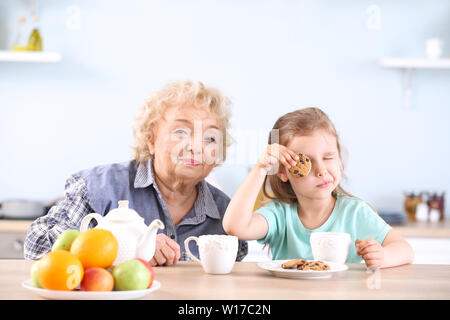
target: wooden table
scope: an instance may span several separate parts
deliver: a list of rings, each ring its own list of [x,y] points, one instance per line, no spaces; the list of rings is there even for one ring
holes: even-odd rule
[[[193,262],[180,262],[173,266],[165,267],[154,267],[155,277],[162,285],[160,289],[147,295],[142,299],[157,300],[300,300],[309,300],[313,299],[322,300],[347,299],[356,300],[375,299],[402,300],[413,299],[426,300],[430,299],[445,300],[450,299],[450,265],[407,265],[393,268],[383,269],[378,272],[367,272],[364,264],[348,264],[349,270],[335,275],[332,279],[312,280],[276,278],[268,272],[259,268],[255,262],[240,262],[235,264],[232,273],[225,275],[212,275],[204,273],[200,265]],[[22,287],[21,282],[29,278],[29,273],[32,261],[20,260],[0,260],[0,299],[41,299],[40,297]]]

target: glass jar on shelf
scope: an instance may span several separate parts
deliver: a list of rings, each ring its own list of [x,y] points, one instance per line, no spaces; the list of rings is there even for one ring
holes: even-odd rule
[[[440,221],[444,220],[445,216],[444,204],[445,202],[445,191],[434,191],[432,192],[431,192],[427,201],[427,203],[430,208],[430,210],[435,210],[439,212],[439,221]]]
[[[31,33],[28,40],[28,46],[29,50],[36,51],[41,51],[43,50],[42,45],[42,39],[39,30],[39,22],[37,14],[33,14],[33,25]]]
[[[12,50],[17,51],[21,51],[28,50],[28,38],[26,20],[24,16],[20,16],[18,20],[17,29],[17,34],[14,42],[12,46]]]
[[[415,217],[417,206],[418,204],[423,203],[422,192],[414,191],[405,191],[404,194],[404,209],[407,216],[410,221],[416,221]]]

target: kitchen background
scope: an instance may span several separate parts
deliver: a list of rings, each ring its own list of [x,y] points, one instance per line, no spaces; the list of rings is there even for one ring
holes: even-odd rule
[[[30,12],[36,4],[44,52],[53,52],[52,62],[11,62],[11,58],[0,59],[0,202],[12,199],[50,201],[63,195],[65,181],[71,173],[100,164],[125,161],[131,157],[132,132],[131,127],[138,107],[149,94],[169,81],[188,78],[216,86],[233,100],[232,134],[236,142],[230,148],[227,162],[214,170],[213,180],[231,197],[261,152],[273,123],[282,114],[300,108],[314,106],[322,108],[335,124],[346,152],[346,189],[369,202],[381,212],[404,214],[404,191],[436,191],[441,194],[450,190],[450,73],[448,60],[450,56],[450,2],[446,0],[423,1],[419,0],[378,1],[330,0],[212,1],[190,0],[152,1],[0,0],[0,49],[7,55],[17,38],[19,17],[24,16],[27,23],[33,22]],[[431,68],[409,70],[398,66],[407,58],[427,59],[434,54],[426,51],[426,40],[436,37],[442,41],[442,59]],[[389,68],[379,62],[386,58],[400,58],[400,62]],[[445,215],[450,217],[450,209],[446,204]]]

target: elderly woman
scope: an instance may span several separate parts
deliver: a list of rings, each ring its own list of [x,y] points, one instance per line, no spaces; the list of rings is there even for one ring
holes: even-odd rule
[[[71,176],[66,183],[64,200],[53,206],[47,214],[34,221],[27,232],[24,255],[26,259],[38,259],[48,252],[59,235],[67,229],[79,229],[82,218],[92,211],[104,215],[116,207],[119,200],[128,200],[130,208],[134,209],[144,218],[147,225],[156,218],[164,221],[165,227],[157,236],[155,255],[151,261],[152,265],[171,265],[180,260],[189,259],[185,253],[183,243],[187,237],[208,234],[225,234],[222,225],[222,218],[230,200],[228,196],[204,180],[213,168],[225,160],[227,139],[226,131],[229,126],[229,100],[215,88],[207,87],[202,82],[178,81],[167,85],[152,95],[140,109],[134,128],[134,160],[124,163],[104,165],[79,172]],[[241,261],[247,253],[247,243],[240,240],[237,260]],[[192,243],[191,251],[198,256],[198,248]]]

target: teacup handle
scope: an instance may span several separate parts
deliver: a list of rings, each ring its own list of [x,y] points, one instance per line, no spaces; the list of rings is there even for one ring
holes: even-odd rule
[[[95,219],[97,222],[98,223],[101,221],[103,217],[99,214],[97,213],[89,213],[91,214],[86,215],[82,220],[80,228],[80,232],[83,232],[88,230],[89,222],[90,224],[91,219]]]
[[[189,242],[192,240],[194,240],[198,247],[198,237],[192,236],[191,236],[184,240],[185,250],[186,252],[191,259],[199,263],[201,263],[201,261],[196,257],[192,254],[189,248]]]

